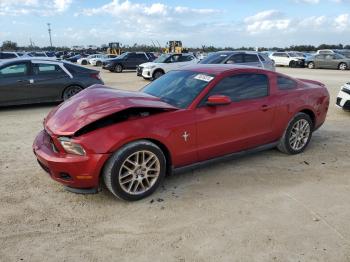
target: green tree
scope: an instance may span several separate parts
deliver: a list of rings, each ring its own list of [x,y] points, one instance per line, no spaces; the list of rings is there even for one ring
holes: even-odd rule
[[[8,41],[4,41],[1,47],[2,50],[7,51],[13,51],[17,50],[17,46],[18,47],[16,42]]]

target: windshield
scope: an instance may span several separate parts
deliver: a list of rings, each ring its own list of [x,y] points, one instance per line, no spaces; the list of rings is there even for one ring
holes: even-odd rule
[[[187,108],[200,93],[208,84],[208,83],[214,79],[213,75],[189,71],[170,71],[170,72],[159,78],[145,87],[143,88],[142,92],[155,96],[159,98],[163,101],[169,104],[179,108]]]
[[[219,64],[223,62],[228,56],[228,54],[212,54],[200,61],[200,64]]]
[[[164,63],[168,57],[169,58],[171,55],[169,54],[162,54],[162,55],[158,57],[158,58],[153,61],[155,63]]]

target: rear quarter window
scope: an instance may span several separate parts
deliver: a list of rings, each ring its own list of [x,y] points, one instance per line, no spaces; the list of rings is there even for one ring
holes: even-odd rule
[[[297,83],[293,80],[292,79],[280,76],[278,76],[277,79],[277,85],[279,90],[286,90],[295,89],[297,87]]]

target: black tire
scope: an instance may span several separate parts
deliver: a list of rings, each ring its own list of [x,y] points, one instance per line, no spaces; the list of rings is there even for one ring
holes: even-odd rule
[[[305,149],[308,145],[311,139],[313,130],[313,123],[309,115],[308,115],[304,113],[300,112],[295,115],[295,116],[288,124],[288,125],[282,137],[279,142],[278,147],[277,145],[278,150],[284,153],[289,154],[298,154],[304,151]],[[292,141],[291,143],[292,135],[292,130],[297,123],[299,121],[303,121],[303,120],[307,122],[309,126],[309,134],[305,140],[304,138],[302,143],[304,143],[301,148],[296,149],[292,147]]]
[[[83,88],[79,86],[75,85],[74,86],[70,86],[65,89],[62,96],[63,100],[65,101],[67,100],[76,94],[83,90]]]
[[[289,67],[294,68],[296,67],[296,62],[294,61],[290,61],[289,66]]]
[[[101,66],[102,64],[102,62],[101,61],[97,61],[96,64],[96,66]]]
[[[315,65],[314,62],[309,62],[307,65],[309,69],[315,69]]]
[[[338,69],[343,71],[348,69],[348,68],[347,64],[342,62],[342,64],[341,62],[338,66]]]
[[[119,198],[124,200],[133,201],[139,200],[148,196],[152,194],[158,187],[161,183],[165,176],[166,172],[166,159],[162,151],[158,146],[151,142],[147,140],[138,140],[125,145],[113,154],[106,163],[103,169],[102,173],[104,182],[109,191],[114,195]],[[123,187],[126,183],[121,183],[120,181],[121,177],[120,176],[123,169],[126,163],[131,163],[126,161],[128,159],[138,152],[149,152],[158,159],[159,169],[159,173],[157,177],[152,180],[152,185],[150,185],[148,181],[149,188],[146,191],[135,194],[132,194],[126,191]],[[133,188],[136,188],[132,185],[137,179],[136,190],[137,190],[141,184],[144,189],[143,181],[147,178],[139,178],[142,182],[140,183],[137,177],[136,165],[134,165],[133,173],[128,172],[130,177],[132,177],[128,179],[134,181],[127,185]]]
[[[124,70],[123,69],[122,65],[118,64],[116,66],[115,64],[114,71],[114,72],[119,73],[120,73]]]
[[[81,64],[82,62],[82,65],[87,65],[88,64],[87,60],[82,60]]]
[[[163,74],[164,76],[164,72],[161,70],[156,70],[153,74],[153,80],[155,80],[162,76]]]

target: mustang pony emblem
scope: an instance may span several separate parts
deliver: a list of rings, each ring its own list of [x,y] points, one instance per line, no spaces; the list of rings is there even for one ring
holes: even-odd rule
[[[190,135],[191,134],[187,133],[187,131],[185,131],[182,136],[185,142],[187,142],[188,138]]]

